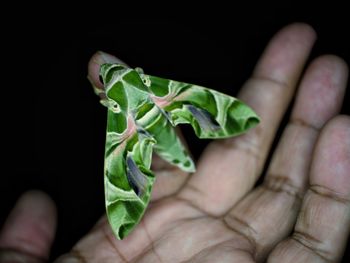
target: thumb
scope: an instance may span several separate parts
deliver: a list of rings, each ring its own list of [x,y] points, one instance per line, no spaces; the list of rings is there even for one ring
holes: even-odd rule
[[[39,191],[30,191],[23,194],[18,200],[15,206],[10,213],[0,233],[0,263],[5,263],[9,262],[13,263],[20,262],[34,263],[39,262],[44,262],[48,259],[51,246],[54,238],[56,225],[56,209],[52,200],[45,194]]]

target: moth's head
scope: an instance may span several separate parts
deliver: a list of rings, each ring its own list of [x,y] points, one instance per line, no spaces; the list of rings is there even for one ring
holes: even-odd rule
[[[103,89],[96,89],[95,87],[95,92],[99,95],[101,104],[105,106],[115,112],[119,112],[121,109],[120,110],[120,105],[113,99],[113,95],[111,98],[111,85],[109,85],[112,79],[118,78],[118,76],[122,75],[125,70],[129,70],[127,66],[123,64],[119,64],[115,63],[114,64],[106,63],[107,64],[103,64],[100,66],[99,77],[100,81],[103,85]]]
[[[100,66],[99,78],[102,84],[106,87],[115,74],[128,68],[127,66],[122,64],[116,63],[111,64],[109,63],[105,63]]]

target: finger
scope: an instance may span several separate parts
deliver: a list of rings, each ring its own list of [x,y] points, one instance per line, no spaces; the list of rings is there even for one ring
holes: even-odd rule
[[[350,230],[350,118],[345,116],[338,116],[328,123],[322,132],[316,146],[311,170],[310,185],[308,190],[303,200],[302,208],[297,221],[292,237],[280,244],[270,255],[269,262],[291,262],[295,263],[300,262],[338,262],[342,256]]]
[[[151,200],[154,201],[173,194],[181,188],[184,183],[187,179],[189,173],[185,172],[181,170],[176,166],[170,164],[161,158],[157,154],[153,154],[152,163],[152,169],[156,175],[156,179],[155,183],[153,187]],[[103,85],[99,79],[99,75],[100,65],[104,63],[118,63],[127,64],[112,55],[99,51],[92,56],[88,64],[88,78],[92,84],[94,86],[98,89],[103,89]],[[176,129],[177,134],[181,139],[184,145],[187,145],[179,129]]]
[[[99,89],[103,89],[104,87],[99,78],[100,66],[105,63],[118,63],[125,64],[125,63],[116,57],[107,53],[100,51],[98,51],[91,57],[88,63],[88,74],[87,78],[88,78],[92,85],[96,86]]]
[[[54,238],[56,223],[56,211],[55,206],[50,198],[44,193],[37,191],[31,191],[22,195],[17,202],[6,221],[0,233],[0,262],[42,262],[48,259],[50,248]]]
[[[215,215],[225,214],[255,183],[263,168],[266,157],[280,121],[292,97],[301,72],[315,39],[315,33],[309,26],[302,24],[293,24],[283,29],[272,39],[257,66],[251,78],[244,86],[240,94],[240,98],[253,108],[261,118],[261,123],[254,129],[242,136],[225,140],[218,140],[209,145],[200,160],[197,173],[195,173],[181,192],[179,196],[190,201],[195,205],[208,213]]]
[[[237,229],[256,243],[256,257],[258,261],[264,258],[273,247],[290,233],[295,223],[296,218],[307,183],[313,149],[320,130],[328,120],[337,114],[340,109],[346,87],[347,71],[346,64],[340,59],[334,56],[324,56],[317,59],[309,66],[301,83],[289,123],[282,134],[281,139],[274,153],[263,184],[250,193],[230,211],[225,220],[233,229]]]

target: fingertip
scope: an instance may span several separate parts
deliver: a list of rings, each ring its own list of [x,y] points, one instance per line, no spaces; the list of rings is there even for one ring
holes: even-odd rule
[[[334,145],[333,149],[338,147],[337,146],[342,149],[343,149],[347,152],[348,156],[347,156],[350,160],[350,116],[344,115],[338,115],[327,122],[321,133],[319,140],[320,144],[326,144],[331,147]]]
[[[45,193],[39,190],[37,190],[33,189],[35,190],[30,190],[25,192],[19,197],[18,202],[22,202],[34,204],[38,204],[41,203],[40,205],[46,209],[50,209],[52,213],[56,214],[56,211],[55,204],[51,197]]]
[[[350,116],[346,115],[339,115],[337,116],[330,121],[329,123],[333,125],[339,125],[343,127],[344,128],[350,128]]]
[[[100,65],[103,64],[101,57],[100,52],[96,52],[90,59],[88,63],[88,75],[87,77],[91,83],[93,85],[97,88],[99,89],[103,89],[103,85],[99,79],[99,75]]]
[[[104,52],[102,51],[97,51],[90,59],[88,63],[88,78],[96,88],[103,89],[103,84],[100,82],[99,77],[100,66],[105,63],[116,63],[125,64],[123,61],[112,55]]]
[[[332,72],[333,79],[340,83],[346,83],[347,78],[349,69],[347,64],[346,61],[339,57],[335,55],[331,54],[326,54],[318,57],[311,63],[310,68],[318,67],[322,67],[329,71],[333,71]],[[334,83],[337,84],[339,83]]]
[[[316,32],[310,25],[302,23],[293,23],[283,28],[275,34],[267,46],[254,71],[253,75],[258,78],[269,79],[286,84],[289,86],[294,87],[298,81],[301,73],[314,43],[316,39]]]
[[[310,47],[313,45],[317,38],[317,34],[313,27],[311,25],[304,23],[299,22],[295,22],[284,27],[277,32],[272,39],[272,43],[277,43],[277,45],[282,43],[285,46],[289,44],[296,45],[296,44],[304,46]],[[286,52],[289,50],[285,50]]]
[[[301,34],[309,36],[311,38],[315,39],[317,38],[317,34],[314,28],[310,25],[306,23],[300,22],[296,22],[288,25],[281,29],[277,34],[287,32],[285,31],[290,32],[301,33]]]
[[[317,129],[321,129],[327,121],[334,117],[339,112],[344,96],[348,75],[348,68],[346,62],[334,55],[323,55],[313,60],[307,69],[301,81],[296,100],[292,114],[292,118],[302,120],[308,123]]]
[[[101,51],[98,51],[94,54],[98,57],[96,57],[97,61],[99,61],[100,65],[104,63],[117,63],[126,65],[127,64],[120,59],[116,57],[115,56],[105,52]]]
[[[350,155],[350,116],[344,115],[338,115],[327,122],[324,128],[321,133],[319,141],[320,140],[325,140],[325,141],[330,143],[331,144],[337,142],[342,142],[342,147],[343,147],[348,150],[348,151]]]
[[[0,233],[0,248],[9,249],[31,255],[40,258],[47,258],[49,254],[50,248],[54,238],[56,226],[56,207],[52,199],[46,194],[40,191],[32,190],[21,195],[9,215]]]
[[[348,65],[346,61],[340,57],[336,55],[332,54],[323,54],[325,55],[321,55],[318,59],[330,61],[330,63],[338,64],[340,68],[346,72],[347,72],[349,68],[348,69]]]

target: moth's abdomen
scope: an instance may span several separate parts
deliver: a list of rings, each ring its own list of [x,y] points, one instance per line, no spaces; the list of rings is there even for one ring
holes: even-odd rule
[[[147,130],[153,126],[157,125],[157,124],[162,117],[163,113],[161,111],[155,104],[151,103],[145,103],[145,104],[141,106],[138,110],[138,114],[135,116],[136,118],[135,122],[137,123],[137,126],[141,127],[146,130]],[[142,108],[146,108],[146,110],[142,111]]]

